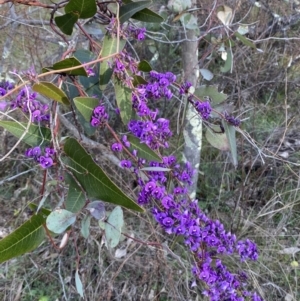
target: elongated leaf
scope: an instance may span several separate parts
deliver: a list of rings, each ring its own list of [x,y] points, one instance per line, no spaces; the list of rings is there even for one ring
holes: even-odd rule
[[[131,135],[129,136],[128,137],[128,141],[130,142],[130,146],[129,148],[131,151],[136,150],[138,151],[138,157],[143,158],[150,161],[154,161],[161,162],[161,159],[159,155],[158,155],[144,143],[140,143],[140,140],[137,138]]]
[[[220,68],[221,72],[225,73],[231,70],[232,66],[232,54],[229,48],[227,51],[227,58],[225,64],[225,65]]]
[[[123,23],[125,22],[135,14],[143,9],[148,7],[151,3],[151,1],[136,1],[138,2],[134,2],[123,5],[120,9],[119,16],[120,22]]]
[[[76,270],[75,279],[76,289],[79,295],[83,298],[84,296],[83,286],[81,281],[80,278],[78,271],[79,270]]]
[[[118,79],[115,79],[114,82],[115,95],[118,107],[120,111],[120,115],[122,120],[126,126],[131,119],[132,113],[132,92],[129,88],[124,86]]]
[[[230,148],[226,133],[218,133],[220,130],[220,126],[215,125],[211,125],[212,129],[208,128],[207,129],[205,135],[208,142],[214,147],[220,150],[225,151],[230,151]],[[215,130],[216,132],[212,131]]]
[[[69,100],[67,96],[63,91],[53,84],[49,82],[41,82],[34,84],[32,88],[35,91],[51,99],[57,101],[66,105],[68,105],[70,104]]]
[[[74,103],[77,109],[82,115],[86,121],[90,122],[93,110],[98,104],[99,106],[99,100],[95,98],[83,97],[77,97],[75,98],[74,99]]]
[[[106,35],[103,41],[101,53],[101,57],[104,58],[111,55],[116,53],[122,51],[127,41],[123,40],[119,40],[119,44],[117,38],[113,38],[108,35]],[[100,69],[100,80],[99,78],[100,86],[100,90],[104,90],[106,86],[109,82],[113,73],[113,68],[112,70],[111,65],[113,61],[112,59],[107,59],[102,62]]]
[[[79,14],[79,18],[85,19],[87,18],[91,18],[96,14],[97,10],[96,1],[94,0],[70,0],[66,6],[65,7],[65,11],[66,13],[70,13],[72,12],[78,14]]]
[[[71,225],[76,222],[76,214],[64,209],[58,209],[50,213],[46,220],[46,225],[49,230],[53,232],[58,234],[62,233]]]
[[[143,212],[144,210],[137,204],[123,193],[111,180],[100,167],[96,164],[92,158],[80,144],[74,138],[69,138],[64,145],[64,150],[67,157],[63,158],[63,160],[69,170],[76,178],[88,194],[90,197],[118,205],[137,211]]]
[[[90,231],[90,226],[91,216],[87,216],[89,215],[85,216],[81,223],[81,233],[83,237],[87,239],[89,237]]]
[[[86,202],[85,196],[81,189],[80,188],[76,183],[75,180],[70,177],[68,177],[69,187],[68,194],[65,203],[66,209],[71,212],[75,213],[80,211],[84,206]]]
[[[105,234],[108,245],[111,249],[117,246],[120,240],[121,234],[121,230],[123,226],[124,223],[122,207],[116,206],[109,216],[108,219],[107,223],[105,225]]]
[[[31,124],[28,130],[22,141],[31,146],[35,146],[39,145],[42,146],[49,145],[51,141],[51,133],[50,129],[33,124]],[[26,123],[17,123],[13,121],[4,121],[0,120],[0,125],[8,131],[13,135],[18,138],[20,138],[23,134],[26,129],[27,125]]]
[[[238,32],[234,32],[236,33],[234,35],[246,46],[248,46],[254,49],[256,49],[256,47],[254,43]]]
[[[40,214],[42,214],[42,215],[47,217],[51,212],[51,211],[47,209],[42,207],[42,208],[39,209]],[[38,208],[38,205],[37,205],[33,203],[29,203],[28,206],[31,210],[36,212]]]
[[[73,28],[75,24],[78,20],[78,15],[73,13],[74,12],[71,12],[64,15],[55,17],[54,19],[56,24],[64,34],[71,35],[73,31]]]
[[[204,85],[202,86],[201,86],[195,90],[194,94],[200,98],[202,98],[205,96],[207,96],[211,98],[213,103],[213,105],[219,104],[220,103],[227,99],[227,94],[226,94],[219,92],[218,92],[217,88],[213,86],[208,86]]]
[[[234,126],[230,125],[225,121],[222,122],[226,133],[229,144],[232,157],[232,161],[234,166],[237,167],[238,163],[237,154],[236,135],[236,130]]]
[[[159,15],[153,11],[147,8],[146,8],[139,11],[132,16],[130,17],[133,19],[138,20],[143,22],[154,23],[160,23],[164,21],[164,18]],[[128,4],[134,2],[130,0],[123,0],[123,4],[124,3]]]
[[[53,65],[54,66],[49,68],[52,68],[54,70],[60,70],[73,67],[80,66],[81,66],[81,62],[74,57],[71,57],[58,62]],[[87,76],[87,74],[84,68],[82,67],[77,68],[77,69],[69,71],[64,71],[64,73],[71,75],[77,76],[79,75],[83,76]]]
[[[32,216],[28,221],[23,224],[13,232],[1,240],[0,241],[0,263],[4,262],[10,259],[31,251],[38,247],[44,239],[45,235],[45,231],[43,225],[45,222],[45,218],[42,214],[38,214]]]

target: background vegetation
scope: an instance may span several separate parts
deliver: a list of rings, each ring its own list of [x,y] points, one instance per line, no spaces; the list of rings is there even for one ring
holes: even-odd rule
[[[228,153],[219,151],[203,140],[198,187],[198,197],[202,208],[212,217],[219,219],[240,238],[247,237],[252,239],[258,244],[260,251],[260,260],[248,268],[256,289],[263,293],[265,300],[300,300],[299,284],[300,216],[299,177],[300,138],[299,131],[300,69],[300,10],[298,1],[251,2],[242,0],[225,2],[204,0],[199,3],[198,21],[200,25],[199,56],[199,67],[209,69],[215,77],[209,82],[228,95],[226,103],[243,122],[241,127],[250,134],[248,140],[243,136],[238,136],[238,167],[234,168]],[[190,288],[190,258],[179,244],[175,253],[161,252],[142,243],[125,239],[116,250],[110,251],[104,247],[101,239],[102,235],[96,223],[91,228],[91,237],[85,241],[78,233],[77,242],[81,252],[80,272],[85,289],[86,300],[202,300],[201,292]],[[0,300],[40,300],[81,300],[75,289],[74,279],[77,251],[71,241],[61,252],[54,250],[46,240],[36,251],[0,265]],[[49,27],[49,13],[40,7],[22,5],[17,3],[1,4],[0,21],[0,47],[2,54],[0,61],[0,71],[3,79],[13,78],[9,71],[33,68],[39,72],[41,68],[58,61],[65,50],[63,42]],[[42,179],[36,176],[36,168],[24,158],[24,145],[20,144],[11,157],[0,165],[0,237],[4,237],[30,216],[28,203],[37,200]],[[170,13],[164,1],[155,1],[152,8],[166,18],[161,26],[148,25],[147,30],[148,39],[136,47],[139,57],[148,60],[157,71],[172,71],[180,76],[181,66],[180,22],[176,22],[176,15]],[[247,25],[248,32],[246,36],[253,41],[255,48],[246,45],[235,39],[232,72],[220,72],[220,68],[224,63],[217,52],[223,42],[217,41],[222,32],[221,24],[216,16],[215,8],[225,4],[235,10],[234,22]],[[137,217],[132,213],[126,212],[126,232],[142,241],[148,240],[171,244],[170,238],[164,236],[147,215]],[[0,154],[5,154],[16,141],[7,131],[1,130]],[[125,181],[121,175],[110,169],[115,181],[124,187],[134,185]],[[176,123],[178,108],[174,106],[163,111]],[[109,164],[99,154],[96,158],[100,164],[109,168]],[[77,47],[87,47],[87,41],[79,36]],[[58,204],[54,194],[48,205]],[[233,258],[228,264],[235,267],[239,264]],[[108,93],[103,96],[110,100],[112,96]],[[201,84],[208,83],[202,77]],[[252,139],[260,148],[255,148]]]

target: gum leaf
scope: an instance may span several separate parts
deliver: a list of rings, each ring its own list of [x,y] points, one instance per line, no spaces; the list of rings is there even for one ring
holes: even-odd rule
[[[111,213],[108,218],[108,220],[105,225],[105,234],[108,246],[111,248],[113,248],[117,246],[120,240],[121,234],[121,230],[123,226],[124,222],[123,217],[123,212],[121,207],[118,206],[114,208],[114,209]]]
[[[58,209],[54,211],[50,213],[51,214],[47,217],[46,224],[47,228],[51,231],[58,234],[62,233],[71,225],[76,222],[76,214],[64,209]]]

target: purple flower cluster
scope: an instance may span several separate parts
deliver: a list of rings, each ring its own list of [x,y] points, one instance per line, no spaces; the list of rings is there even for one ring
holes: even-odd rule
[[[139,176],[139,168],[146,165],[145,159],[138,167],[133,168],[137,178],[140,189],[137,202],[141,205],[147,205],[152,207],[152,212],[155,219],[162,227],[166,233],[184,237],[184,242],[195,257],[196,263],[192,269],[193,274],[195,278],[200,280],[206,284],[206,290],[202,293],[212,301],[244,301],[248,300],[262,301],[261,297],[255,293],[247,292],[247,278],[244,273],[236,274],[229,271],[222,261],[217,257],[227,255],[231,256],[235,253],[239,255],[241,261],[249,260],[257,260],[258,256],[258,251],[256,245],[249,239],[238,241],[235,235],[226,231],[223,224],[217,220],[212,220],[205,214],[201,210],[196,199],[192,201],[185,197],[187,193],[187,185],[191,185],[194,170],[188,162],[183,166],[179,165],[174,156],[164,157],[162,163],[153,161],[149,162],[149,167],[147,172],[148,180],[142,180]],[[179,184],[173,188],[172,193],[168,192],[167,184],[172,177]],[[125,168],[132,168],[131,161],[123,160],[120,165]]]
[[[181,85],[179,91],[180,95],[187,94],[189,93],[189,88],[193,85],[189,82],[185,82],[185,83]]]
[[[0,96],[2,96],[6,95],[6,94],[8,91],[13,89],[14,88],[14,84],[10,82],[6,81],[1,81],[0,84]]]
[[[194,104],[194,106],[198,113],[201,115],[202,119],[207,120],[210,116],[210,114],[212,110],[211,106],[209,101],[199,102],[201,101],[195,101]]]
[[[129,26],[128,29],[128,33],[132,35],[133,37],[139,41],[141,41],[145,39],[145,36],[146,28],[138,28],[131,26]]]
[[[123,82],[130,88],[131,88],[132,77],[128,74],[128,70],[131,74],[137,75],[141,74],[140,73],[138,69],[138,64],[136,60],[125,51],[127,50],[123,50],[123,51],[119,53],[117,58],[115,59],[114,74]]]
[[[49,147],[47,147],[42,151],[41,147],[37,146],[36,147],[27,149],[25,153],[25,156],[29,158],[33,158],[36,162],[40,164],[41,167],[45,169],[50,167],[53,165],[53,161],[55,154],[55,150]]]
[[[242,262],[249,259],[254,260],[258,259],[258,253],[256,245],[251,240],[241,241],[237,241],[235,235],[225,231],[224,226],[218,220],[213,221],[202,212],[197,204],[197,200],[189,201],[182,196],[185,191],[181,188],[174,189],[173,194],[166,194],[164,187],[158,187],[157,182],[152,179],[145,185],[139,198],[140,204],[142,198],[148,197],[148,201],[154,197],[156,202],[160,201],[159,206],[152,209],[153,214],[155,219],[164,229],[166,233],[183,236],[185,243],[194,255],[197,263],[192,270],[196,278],[204,282],[208,286],[204,293],[212,301],[226,300],[237,301],[249,300],[252,295],[245,288],[247,284],[245,278],[231,273],[224,265],[220,259],[216,259],[217,256],[231,255],[236,251],[240,256]],[[256,295],[256,301],[263,301],[260,297]],[[160,193],[159,198],[155,197],[158,189]]]
[[[168,144],[167,140],[172,136],[172,132],[169,128],[169,120],[163,118],[159,118],[155,121],[132,120],[128,123],[128,128],[131,133],[135,136],[139,138],[141,143],[144,143],[154,150],[158,149],[159,147],[168,148]]]
[[[26,87],[19,92],[15,100],[11,101],[11,108],[21,108],[24,113],[28,113],[31,112],[31,121],[34,122],[49,121],[50,117],[49,112],[49,106],[45,104],[40,103],[36,98],[37,97],[37,93],[33,92],[31,92],[30,88]]]
[[[8,91],[14,88],[14,84],[7,81],[4,81],[0,82],[0,97],[6,95]],[[5,111],[8,105],[8,102],[4,101],[0,101],[0,111]]]
[[[234,126],[238,127],[241,123],[240,119],[234,117],[227,114],[227,112],[225,112],[225,118],[228,123]]]
[[[95,107],[92,114],[91,120],[90,122],[91,126],[96,127],[101,126],[105,124],[106,121],[107,123],[108,118],[108,114],[107,114],[104,106],[102,105],[98,105],[100,106]]]

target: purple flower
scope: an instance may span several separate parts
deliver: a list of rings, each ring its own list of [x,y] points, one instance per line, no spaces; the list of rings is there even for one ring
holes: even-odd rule
[[[203,119],[206,120],[208,119],[212,110],[211,106],[209,101],[202,102],[196,101],[194,104],[196,109],[200,114]]]
[[[132,162],[128,160],[122,160],[120,163],[121,167],[126,168],[131,168],[132,164]]]
[[[43,156],[40,156],[39,161],[39,162],[43,169],[44,168],[48,168],[52,166],[53,165],[53,161],[52,158]]]
[[[35,157],[37,157],[41,155],[41,149],[38,145],[36,148],[35,146],[32,150],[32,155]]]
[[[112,151],[118,152],[121,152],[123,148],[122,144],[118,143],[114,143],[114,145],[113,143],[111,147]]]
[[[6,110],[8,103],[5,101],[1,101],[0,104],[0,111],[4,112]],[[1,95],[1,90],[0,93]]]

